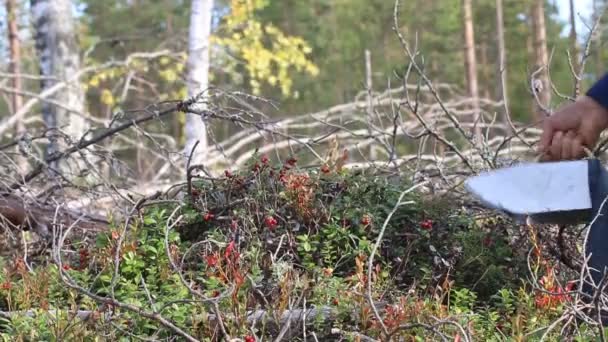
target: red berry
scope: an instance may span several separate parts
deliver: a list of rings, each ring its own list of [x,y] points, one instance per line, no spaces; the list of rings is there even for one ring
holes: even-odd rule
[[[493,240],[492,240],[490,235],[488,235],[484,238],[483,243],[483,245],[486,247],[491,247],[493,244]]]
[[[267,155],[263,155],[261,158],[261,162],[264,164],[268,164],[269,160],[268,156]]]
[[[264,221],[266,225],[269,229],[274,230],[274,229],[278,223],[276,219],[272,216],[267,216],[264,220]]]
[[[232,173],[228,170],[225,170],[224,173],[227,178],[231,178],[233,177]]]
[[[366,226],[370,224],[371,222],[371,217],[367,214],[363,216],[361,220],[361,224],[365,225]]]
[[[572,291],[575,285],[576,285],[575,281],[569,281],[566,286],[566,291],[568,292]]]
[[[213,219],[214,217],[214,215],[212,213],[208,212],[206,213],[205,213],[203,217],[205,221],[209,221]]]
[[[228,245],[225,251],[224,257],[226,258],[230,257],[235,247],[235,242],[233,241],[231,241]]]
[[[431,220],[423,220],[420,225],[422,229],[428,230],[432,229],[433,223]]]
[[[244,340],[246,342],[255,342],[255,338],[252,336],[246,336]]]
[[[285,184],[286,182],[287,184],[287,180],[286,176],[285,171],[283,168],[279,173],[278,177],[279,181]]]
[[[325,175],[326,174],[330,172],[330,170],[329,166],[325,164],[325,166],[324,164],[321,168],[321,173],[322,171]]]
[[[218,259],[216,255],[215,254],[211,254],[206,256],[205,257],[206,262],[209,267],[214,267],[217,263]]]

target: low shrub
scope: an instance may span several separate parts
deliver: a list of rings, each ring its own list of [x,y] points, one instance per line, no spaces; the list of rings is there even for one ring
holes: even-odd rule
[[[326,166],[316,169],[299,168],[294,158],[274,166],[266,156],[260,156],[244,172],[227,173],[220,179],[189,179],[183,203],[170,202],[143,207],[128,226],[118,225],[98,236],[94,244],[86,244],[75,237],[64,246],[62,269],[52,263],[28,270],[23,261],[2,264],[0,276],[0,302],[5,317],[2,334],[5,340],[92,339],[100,334],[111,340],[127,340],[134,336],[159,339],[174,337],[177,333],[160,322],[159,316],[197,338],[205,341],[218,340],[224,333],[233,337],[265,339],[280,334],[284,325],[275,323],[283,311],[315,308],[307,331],[320,339],[355,338],[354,331],[375,338],[388,335],[416,341],[439,337],[439,333],[458,339],[464,337],[455,322],[471,331],[475,340],[536,339],[550,322],[560,316],[569,296],[552,296],[534,291],[528,281],[528,252],[534,243],[514,243],[511,231],[528,231],[507,219],[467,207],[466,202],[448,195],[439,196],[413,191],[405,196],[389,221],[385,222],[403,191],[413,186],[409,180]],[[568,291],[556,285],[559,277],[550,261],[538,257],[534,266],[550,290]],[[289,330],[289,341],[302,337],[301,323]],[[384,234],[369,271],[369,261],[381,230]],[[60,274],[64,271],[80,287],[66,286]],[[139,308],[135,311],[98,298],[107,298]],[[78,310],[87,318],[76,323],[70,313]],[[252,311],[267,318],[252,325]],[[114,263],[117,249],[120,263]],[[592,334],[582,328],[578,334]],[[148,319],[141,312],[153,313]],[[559,336],[559,329],[550,336]]]

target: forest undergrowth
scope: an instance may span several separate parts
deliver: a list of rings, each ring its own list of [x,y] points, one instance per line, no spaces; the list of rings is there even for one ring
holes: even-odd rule
[[[467,341],[538,340],[548,332],[547,340],[558,340],[563,331],[545,329],[561,316],[569,302],[576,275],[562,264],[542,241],[538,226],[518,224],[496,213],[472,205],[466,199],[423,192],[405,176],[389,176],[327,164],[315,169],[298,167],[298,159],[272,160],[266,155],[256,155],[243,172],[227,172],[221,177],[191,177],[176,191],[184,200],[158,199],[141,205],[138,214],[128,222],[116,222],[110,231],[90,236],[74,236],[54,242],[61,252],[53,255],[55,262],[35,261],[30,271],[22,260],[3,260],[0,276],[0,306],[4,317],[1,330],[4,340],[163,340],[322,341],[367,341],[376,340],[419,341],[442,340]],[[596,335],[597,328],[580,326],[576,335],[582,338]],[[536,289],[531,280],[537,278],[547,292]]]

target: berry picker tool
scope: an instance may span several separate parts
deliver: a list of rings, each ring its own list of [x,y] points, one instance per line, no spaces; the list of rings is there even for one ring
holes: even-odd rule
[[[465,183],[466,189],[487,207],[501,212],[521,222],[527,219],[537,223],[560,224],[587,224],[589,231],[584,248],[589,272],[585,275],[583,287],[584,300],[592,300],[595,290],[608,270],[608,172],[596,157],[580,160],[570,161],[526,163],[486,172],[470,178]],[[603,313],[604,326],[608,321],[608,313]]]

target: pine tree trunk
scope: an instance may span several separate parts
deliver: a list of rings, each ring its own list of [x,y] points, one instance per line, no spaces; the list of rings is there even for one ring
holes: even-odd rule
[[[171,118],[171,134],[177,141],[179,146],[181,146],[181,139],[183,127],[180,116],[182,113],[179,115],[173,115]],[[167,36],[173,37],[174,33],[174,20],[175,22],[174,14],[169,10],[165,15],[165,20],[166,26]],[[172,0],[164,0],[167,7],[171,4]]]
[[[546,30],[544,12],[544,0],[534,0],[532,6],[531,13],[532,25],[534,40],[534,44],[535,66],[533,71],[537,71],[540,67],[544,69],[535,75],[536,80],[535,87],[537,90],[538,100],[543,106],[547,107],[550,105],[551,97],[551,86],[549,82],[549,75],[547,71],[548,67],[548,54],[546,38]],[[536,110],[539,120],[544,115],[540,108]]]
[[[468,93],[472,100],[473,122],[477,124],[480,115],[477,72],[477,65],[475,53],[475,44],[473,24],[471,0],[462,0],[462,6],[464,18],[464,49],[465,59],[466,81]],[[481,128],[476,124],[475,133],[475,137],[479,143],[481,140]]]
[[[498,95],[498,99],[503,101],[504,113],[501,121],[507,127],[507,131],[511,129],[510,120],[510,115],[508,97],[507,77],[506,54],[504,34],[504,21],[502,0],[496,0],[496,15],[498,55]]]
[[[527,61],[535,61],[535,53],[533,45],[534,44],[534,40],[532,26],[532,19],[528,16],[526,21],[530,29],[530,33],[526,35],[526,52]],[[530,108],[530,113],[534,113],[533,120],[538,116],[536,112],[538,107],[537,108],[536,102],[534,98],[529,102]]]
[[[571,60],[574,71],[578,75],[580,66],[579,65],[579,50],[577,41],[576,20],[576,16],[574,4],[574,0],[569,0],[570,14],[570,22],[571,28],[569,37],[570,39],[570,48]],[[575,94],[576,97],[579,94]]]
[[[604,71],[603,70],[602,54],[603,49],[601,39],[602,28],[600,24],[595,33],[594,31],[595,39],[595,46],[598,48],[595,52],[595,61],[596,77],[599,79],[602,75]],[[604,6],[602,5],[603,1],[593,0],[594,18],[594,22],[599,15],[600,15],[603,10]]]
[[[490,92],[491,86],[491,77],[489,73],[488,60],[488,47],[485,39],[482,39],[480,47],[480,56],[482,80],[481,81],[483,96],[486,100],[491,98]]]
[[[188,72],[187,79],[188,97],[194,97],[207,90],[209,81],[208,80],[210,59],[209,61],[209,40],[211,29],[211,24],[213,4],[213,0],[192,0],[189,33],[188,60],[187,64]],[[189,156],[194,146],[198,140],[199,143],[192,158],[192,163],[199,164],[203,162],[207,148],[207,136],[206,125],[201,116],[194,114],[187,114],[184,130],[185,140],[184,152]],[[202,104],[197,104],[197,110],[204,110],[205,106]]]
[[[31,12],[35,30],[36,47],[39,57],[39,63],[40,73],[43,78],[41,85],[42,90],[52,87],[59,81],[67,82],[80,68],[80,59],[75,26],[72,14],[72,4],[70,0],[31,0]],[[74,80],[61,91],[56,93],[51,99],[62,104],[62,108],[46,102],[42,102],[41,109],[44,123],[49,130],[59,128],[73,138],[78,139],[87,129],[85,120],[82,116],[84,109],[84,92],[78,81]],[[49,146],[46,151],[47,155],[53,153],[58,147],[57,137],[51,137]]]
[[[20,93],[22,90],[22,81],[20,76],[21,70],[21,47],[18,35],[17,14],[17,7],[16,0],[6,0],[6,8],[8,32],[10,56],[9,72],[13,74],[13,78],[11,80],[11,87],[16,91],[11,97],[11,111],[14,113],[20,110],[23,104],[23,99]],[[16,135],[19,136],[25,132],[25,127],[22,120],[19,120],[16,125]],[[24,172],[27,167],[27,160],[19,157],[18,164],[20,171]]]

